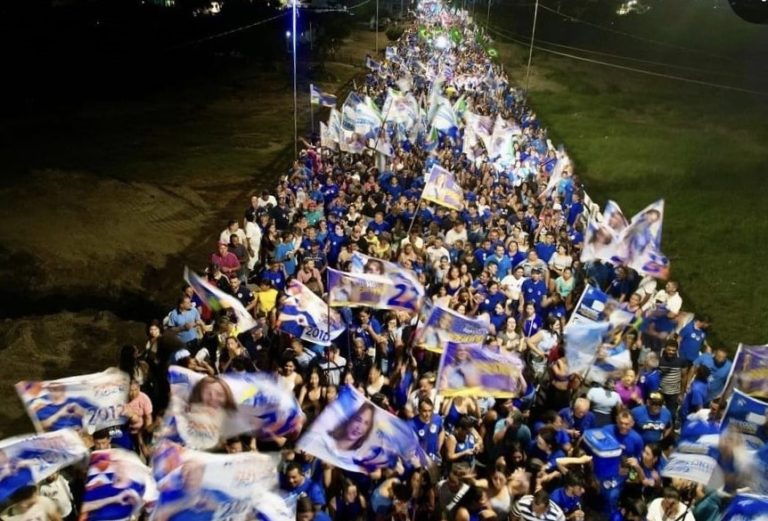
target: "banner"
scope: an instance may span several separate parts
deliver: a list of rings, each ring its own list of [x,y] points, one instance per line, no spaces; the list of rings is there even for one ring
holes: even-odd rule
[[[353,252],[350,264],[350,273],[365,274],[382,275],[389,278],[395,284],[404,284],[410,287],[408,291],[417,294],[420,300],[424,297],[426,293],[424,287],[418,280],[416,275],[413,271],[405,269],[401,266],[395,263],[366,255],[359,252]]]
[[[225,309],[233,311],[239,332],[244,332],[256,327],[257,323],[252,314],[246,310],[242,303],[235,297],[226,293],[218,288],[211,285],[205,280],[200,277],[194,272],[185,267],[184,272],[184,280],[193,288],[195,292],[202,301],[215,312]]]
[[[476,318],[466,317],[452,310],[436,305],[430,311],[423,327],[416,334],[416,344],[430,351],[442,353],[444,346],[451,342],[461,344],[483,344],[489,332],[490,323],[486,314]]]
[[[663,279],[669,278],[669,261],[661,251],[661,235],[664,211],[664,199],[653,203],[634,216],[629,224],[621,233],[621,244],[620,257],[622,262],[642,275],[649,275]]]
[[[278,319],[279,329],[296,337],[321,345],[328,345],[345,330],[345,326],[338,312],[329,309],[326,303],[300,282],[293,279],[286,288],[286,297],[281,305]]]
[[[592,323],[608,321],[613,329],[621,328],[631,323],[636,319],[633,313],[620,309],[620,303],[601,290],[589,284],[587,284],[569,320],[568,324],[579,322],[588,322]]]
[[[194,519],[234,520],[265,519],[272,521],[287,521],[295,519],[295,513],[282,501],[283,512],[275,512],[274,491],[277,487],[277,468],[269,456],[253,452],[230,454],[212,454],[187,449],[171,444],[163,444],[158,449],[153,462],[153,471],[158,481],[159,498],[153,516],[154,520],[183,521],[194,512]]]
[[[495,352],[485,348],[480,344],[461,344],[448,342],[441,357],[437,389],[440,394],[447,397],[458,396],[492,396],[502,398],[518,397],[527,388],[522,375],[524,364],[518,356],[503,352]]]
[[[217,446],[225,439],[249,432],[261,439],[294,434],[300,430],[304,422],[304,416],[294,395],[282,387],[269,375],[262,373],[232,373],[211,377],[177,366],[170,366],[168,374],[171,391],[171,400],[168,417],[162,432],[162,437],[195,449],[209,449]]]
[[[373,59],[369,56],[366,56],[365,63],[365,67],[373,71],[377,72],[381,72],[382,70],[382,64],[379,62]]]
[[[464,198],[461,186],[456,181],[452,173],[438,165],[433,165],[429,173],[422,197],[424,199],[449,208],[461,211],[464,205]]]
[[[357,104],[356,108],[354,133],[374,139],[383,123],[383,118],[379,109],[371,98],[366,96],[363,102]]]
[[[750,396],[768,400],[768,345],[756,346],[751,346],[740,344],[733,361],[730,376],[724,392],[724,396],[729,396],[731,391],[735,388]]]
[[[768,428],[766,428],[768,416],[768,404],[746,394],[735,388],[730,398],[721,423],[721,433],[727,431],[740,433],[743,437],[746,444],[755,449],[763,446],[768,440]]]
[[[677,478],[701,484],[710,489],[720,489],[724,484],[724,477],[723,472],[714,458],[700,454],[689,454],[677,452],[673,452],[671,456],[661,472],[662,476],[668,478]]]
[[[89,454],[79,435],[72,428],[35,436],[19,436],[6,439],[0,442],[0,457],[2,461],[0,480],[0,502],[4,501],[18,490],[26,486],[35,485],[61,469],[85,459]]]
[[[339,468],[355,472],[369,473],[381,468],[394,468],[399,459],[406,466],[422,467],[426,464],[427,458],[420,446],[415,433],[407,423],[373,404],[355,389],[349,386],[343,386],[339,392],[338,398],[328,405],[299,440],[297,448]]]
[[[14,386],[38,432],[46,432],[69,428],[79,431],[85,430],[89,433],[105,428],[125,423],[126,419],[123,415],[124,406],[127,402],[130,377],[114,367],[102,372],[48,381],[21,381]]]
[[[138,516],[145,504],[154,504],[158,497],[157,487],[149,467],[143,464],[135,453],[119,449],[97,450],[91,454],[81,509],[80,521],[127,521]]]
[[[310,84],[311,105],[319,105],[325,107],[335,107],[337,102],[337,98],[335,95],[326,93],[319,88],[313,84]]]
[[[328,280],[329,304],[333,307],[370,307],[376,309],[401,309],[409,311],[416,311],[420,303],[420,296],[414,289],[412,285],[404,283],[393,283],[391,279],[382,275],[347,273],[328,268]]]
[[[603,342],[603,338],[610,329],[610,324],[606,322],[580,322],[576,321],[567,325],[564,331],[565,350],[565,354],[568,365],[568,369],[571,374],[585,374],[592,367],[595,362],[598,349]]]
[[[319,126],[320,128],[320,141],[321,147],[326,148],[333,150],[337,148],[336,144],[338,140],[334,135],[330,128],[326,124],[321,121]]]
[[[341,120],[342,130],[352,132],[355,130],[355,123],[357,112],[357,107],[362,101],[358,95],[354,91],[350,91],[342,107],[341,114]]]
[[[768,497],[752,495],[740,494],[731,500],[720,521],[764,521],[768,520]]]

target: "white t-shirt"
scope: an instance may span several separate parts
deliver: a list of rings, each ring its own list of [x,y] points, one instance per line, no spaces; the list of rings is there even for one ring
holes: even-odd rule
[[[221,232],[220,236],[219,241],[224,243],[229,244],[231,235],[234,234],[227,228]],[[246,233],[239,227],[234,233],[236,235],[240,238],[240,243],[245,245]]]
[[[676,314],[679,313],[682,307],[682,298],[678,292],[670,296],[663,288],[655,294],[643,307],[644,310],[652,309],[663,304],[668,311]]]
[[[515,278],[513,274],[509,274],[502,279],[500,283],[504,292],[513,300],[519,299],[521,292],[523,283],[528,279],[525,277]]]
[[[73,497],[68,482],[60,475],[52,483],[41,482],[39,489],[40,495],[50,499],[55,503],[59,513],[64,518],[68,516],[72,511],[72,501]]]
[[[621,403],[621,399],[619,394],[612,390],[608,391],[600,387],[593,387],[588,391],[587,396],[591,403],[593,411],[602,414],[610,414],[617,405]]]
[[[452,228],[446,232],[445,237],[445,242],[448,246],[452,246],[456,241],[461,240],[466,243],[468,237],[466,229],[462,229],[461,233]]]
[[[693,514],[687,509],[683,503],[678,502],[677,507],[673,514],[669,516],[665,516],[662,506],[663,498],[656,498],[648,505],[647,521],[695,521]]]

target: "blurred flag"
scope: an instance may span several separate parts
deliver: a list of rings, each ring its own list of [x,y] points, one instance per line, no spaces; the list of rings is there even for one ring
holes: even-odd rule
[[[335,108],[337,101],[337,97],[334,95],[326,93],[318,87],[313,84],[310,84],[311,105],[319,105],[324,107],[328,107]]]
[[[383,118],[379,109],[371,98],[366,96],[363,102],[358,104],[356,108],[355,133],[374,139],[383,123]]]
[[[38,432],[47,432],[67,428],[71,428],[79,432],[83,430],[92,433],[97,430],[122,424],[127,421],[123,414],[123,409],[128,400],[130,376],[115,368],[111,368],[103,372],[48,381],[21,381],[14,386]]]
[[[355,389],[345,385],[339,391],[338,397],[328,405],[299,440],[297,448],[341,469],[354,472],[369,473],[381,468],[394,468],[399,460],[405,467],[421,467],[427,465],[427,458],[420,446],[415,433],[406,422],[376,406]]]
[[[621,262],[632,268],[642,275],[650,275],[657,278],[666,279],[669,274],[669,261],[661,251],[661,235],[664,211],[664,200],[660,200],[653,203],[634,216],[629,224],[621,233],[620,241],[621,245],[620,258]]]
[[[333,150],[337,148],[336,141],[329,127],[324,123],[320,121],[320,142],[322,147],[327,148]]]
[[[367,68],[375,72],[381,72],[382,70],[382,64],[369,56],[366,56],[365,63],[366,68]]]
[[[752,346],[740,344],[736,354],[734,358],[728,382],[723,393],[724,396],[731,396],[731,391],[735,388],[752,397],[768,400],[768,345]]]
[[[348,273],[328,268],[328,280],[329,302],[332,307],[370,307],[376,309],[402,309],[413,312],[419,308],[423,287],[420,291],[413,286],[408,284],[406,278],[399,283],[395,283],[388,277],[377,274]]]
[[[610,329],[610,324],[606,322],[583,322],[577,321],[567,325],[564,331],[565,349],[565,354],[568,365],[569,372],[572,374],[584,374],[589,370],[595,362],[598,348],[602,344],[604,336]]]
[[[735,388],[730,397],[721,422],[721,432],[735,432],[742,435],[746,444],[754,449],[762,447],[768,440],[768,431],[765,427],[768,423],[768,403],[749,396]]]
[[[322,345],[328,345],[344,331],[345,327],[338,312],[329,309],[326,303],[300,282],[296,280],[292,280],[286,289],[286,298],[281,305],[278,320],[280,330],[307,341]]]
[[[509,353],[492,351],[479,344],[463,344],[448,342],[441,357],[437,388],[440,396],[469,396],[473,397],[488,396],[503,398],[516,397],[525,391],[526,384],[522,376],[524,364],[518,356]]]
[[[740,494],[730,501],[726,510],[722,515],[721,521],[768,521],[768,497],[754,495]]]
[[[97,450],[91,453],[89,466],[86,478],[82,505],[80,511],[80,521],[126,521],[137,518],[145,504],[154,504],[158,496],[156,484],[150,468],[143,463],[135,453],[120,449]]]
[[[35,436],[19,436],[6,439],[0,442],[0,458],[2,458],[2,473],[0,473],[0,502],[4,502],[16,491],[26,486],[35,485],[61,469],[85,459],[88,455],[88,451],[80,437],[74,430],[66,429]]]
[[[430,171],[424,188],[422,197],[424,199],[449,208],[461,211],[464,206],[464,196],[462,188],[455,180],[453,173],[437,165],[433,165]]]
[[[342,107],[341,114],[341,123],[343,131],[355,131],[355,123],[357,115],[357,106],[362,102],[361,98],[353,91],[350,91]]]
[[[467,317],[447,308],[436,305],[429,310],[423,327],[417,331],[415,343],[430,351],[437,352],[442,352],[445,345],[449,342],[460,344],[483,344],[490,329],[490,323],[486,314],[476,318]]]
[[[234,314],[239,332],[245,332],[257,326],[257,322],[249,311],[247,311],[241,302],[236,298],[213,286],[199,276],[194,272],[185,267],[184,272],[184,280],[190,285],[201,300],[213,310],[217,312],[223,309],[231,310]]]
[[[676,478],[704,485],[708,489],[715,490],[721,488],[725,481],[723,472],[716,461],[713,457],[701,454],[690,454],[679,452],[673,452],[660,474],[666,478]]]

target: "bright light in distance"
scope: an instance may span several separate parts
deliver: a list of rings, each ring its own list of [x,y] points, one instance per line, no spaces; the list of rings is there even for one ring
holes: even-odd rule
[[[287,39],[291,37],[291,31],[286,31],[285,35]]]
[[[437,49],[442,50],[447,49],[450,43],[447,37],[443,34],[439,35],[435,38],[434,45]]]

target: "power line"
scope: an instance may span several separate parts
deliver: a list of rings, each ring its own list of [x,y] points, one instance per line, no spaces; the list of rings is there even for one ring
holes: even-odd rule
[[[537,41],[551,46],[583,52],[616,58],[624,60],[661,66],[673,69],[685,70],[719,76],[723,76],[744,79],[743,75],[734,74],[722,71],[718,71],[708,70],[656,61],[637,58],[590,49],[576,47],[544,40],[539,38]],[[510,31],[497,28],[490,25],[485,25],[489,30],[493,30],[502,35],[526,39],[531,37],[528,35],[523,35]]]
[[[552,8],[542,4],[539,6],[545,10],[563,17],[566,17],[576,22],[586,25],[608,32],[628,37],[636,40],[676,49],[705,56],[712,57],[724,60],[729,60],[730,58],[725,56],[709,53],[695,49],[677,45],[671,43],[640,36],[634,34],[600,25],[593,22],[587,21]]]
[[[705,86],[745,93],[762,96],[768,96],[768,92],[758,91],[749,89],[688,78],[661,73],[592,59],[549,49],[536,45],[532,47],[544,52],[576,60],[610,67],[651,76],[658,77]],[[523,46],[528,46],[528,43],[518,39],[503,35],[497,31],[486,26],[490,32],[495,33],[503,38],[511,40]]]
[[[285,16],[288,12],[283,12],[283,13],[239,27],[233,29],[218,33],[198,39],[179,44],[169,48],[166,50],[173,50],[190,46],[222,37],[250,29],[257,26],[270,22]]]

